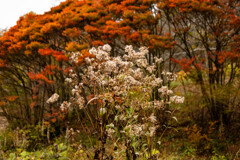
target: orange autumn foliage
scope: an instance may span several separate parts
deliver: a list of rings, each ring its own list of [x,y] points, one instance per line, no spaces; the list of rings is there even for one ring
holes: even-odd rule
[[[36,73],[30,72],[28,74],[29,78],[33,80],[37,80],[40,81],[38,80],[51,84],[55,83],[54,82],[53,80],[48,80],[50,79],[46,77],[49,75],[54,75],[55,73],[56,68],[58,70],[60,69],[56,66],[52,65],[47,65],[40,73]]]
[[[69,42],[66,47],[65,46],[66,51],[73,52],[81,51],[82,50],[88,48],[88,44],[79,44],[75,42]]]
[[[35,80],[41,80],[48,83],[52,84],[55,82],[51,80],[50,80],[44,75],[40,73],[35,74],[31,72],[29,72],[28,75],[30,79]]]
[[[4,105],[6,103],[4,101],[0,101],[0,107]]]
[[[7,61],[0,59],[0,68],[5,66],[5,62]]]
[[[81,55],[82,56],[78,57],[78,64],[82,64],[82,62],[83,62],[85,58],[89,57],[90,58],[94,58],[95,56],[89,53],[87,49],[85,49],[81,51]]]
[[[10,102],[13,102],[19,97],[17,96],[9,96],[4,98]]]
[[[56,51],[51,49],[46,48],[44,49],[40,49],[38,50],[40,55],[44,56],[48,56],[51,55],[58,61],[68,61],[68,57],[63,54],[63,52]]]

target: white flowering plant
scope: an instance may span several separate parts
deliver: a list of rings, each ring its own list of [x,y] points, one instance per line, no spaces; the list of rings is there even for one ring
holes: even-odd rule
[[[156,150],[159,140],[159,133],[156,133],[161,124],[159,121],[159,111],[163,109],[172,102],[177,103],[183,103],[184,98],[173,94],[173,91],[163,84],[163,80],[156,76],[158,66],[162,63],[162,58],[155,58],[155,62],[151,65],[147,62],[146,55],[149,52],[147,47],[143,47],[139,48],[139,52],[136,52],[131,45],[124,47],[127,54],[122,57],[110,57],[111,46],[107,44],[106,45],[90,49],[89,52],[94,58],[86,57],[83,64],[75,70],[71,70],[70,77],[66,77],[66,82],[69,83],[72,89],[72,96],[68,102],[64,101],[59,109],[66,109],[70,107],[76,107],[84,112],[86,117],[90,120],[81,123],[82,128],[83,127],[91,142],[91,135],[97,135],[99,141],[95,144],[92,143],[95,147],[93,158],[113,157],[117,157],[121,159],[123,155],[129,158],[140,157],[144,157],[148,158],[153,157],[152,150]],[[176,75],[169,72],[162,72],[161,76],[166,76],[167,81],[172,81],[176,79]],[[73,64],[76,64],[77,60],[79,52],[71,57]],[[108,144],[112,144],[110,148],[105,148]],[[123,145],[124,149],[121,149]]]

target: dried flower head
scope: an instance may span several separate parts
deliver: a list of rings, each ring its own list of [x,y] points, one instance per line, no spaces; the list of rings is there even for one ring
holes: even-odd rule
[[[111,51],[111,46],[109,44],[105,44],[103,47],[103,50],[109,52]]]
[[[61,104],[60,109],[62,111],[64,111],[69,109],[71,104],[70,102],[65,101]]]
[[[59,97],[60,96],[56,93],[55,93],[46,101],[49,105],[49,103],[53,103],[57,101]]]
[[[179,96],[172,96],[171,98],[170,96],[170,101],[174,103],[184,103],[184,99],[186,98]]]

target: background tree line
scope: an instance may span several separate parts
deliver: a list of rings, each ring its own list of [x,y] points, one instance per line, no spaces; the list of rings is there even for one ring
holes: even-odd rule
[[[29,13],[19,19],[16,25],[4,33],[0,38],[0,76],[1,80],[0,93],[0,104],[5,116],[15,126],[23,126],[27,124],[37,124],[43,120],[53,122],[60,114],[57,110],[59,106],[48,105],[45,101],[54,93],[58,93],[61,101],[67,100],[71,93],[65,79],[70,73],[71,68],[79,72],[78,78],[81,79],[80,73],[84,58],[90,56],[87,50],[94,46],[99,46],[107,43],[112,46],[112,56],[124,56],[124,45],[130,44],[137,48],[141,46],[147,46],[150,51],[147,56],[149,63],[155,63],[154,57],[163,58],[164,62],[160,69],[177,72],[181,70],[184,75],[193,82],[195,90],[200,90],[197,94],[199,102],[194,102],[188,94],[191,90],[192,86],[184,85],[186,81],[182,80],[183,88],[187,97],[186,106],[197,105],[196,112],[192,116],[202,127],[210,120],[216,123],[221,134],[227,129],[240,127],[239,122],[240,116],[239,112],[240,102],[239,91],[240,87],[239,78],[240,39],[239,35],[240,27],[239,7],[240,3],[236,0],[179,0],[175,1],[169,0],[96,0],[68,0],[42,15],[37,15],[33,13]],[[82,54],[74,66],[70,63],[72,54],[78,52]]]

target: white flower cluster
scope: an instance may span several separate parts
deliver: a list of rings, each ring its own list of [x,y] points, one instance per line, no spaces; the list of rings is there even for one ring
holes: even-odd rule
[[[154,111],[162,109],[165,105],[171,102],[176,103],[184,103],[184,97],[172,96],[174,92],[166,86],[163,85],[163,80],[155,75],[156,69],[158,69],[157,65],[162,62],[162,58],[155,58],[155,63],[151,66],[146,59],[146,54],[148,54],[148,47],[141,47],[138,52],[134,51],[132,46],[126,46],[124,50],[128,53],[122,57],[110,57],[111,47],[107,43],[105,46],[90,49],[89,53],[95,56],[92,58],[84,58],[85,64],[79,67],[82,72],[78,74],[71,70],[70,78],[66,78],[65,81],[69,83],[72,88],[72,92],[71,103],[64,102],[61,106],[62,109],[68,108],[71,105],[77,105],[81,110],[88,105],[97,105],[98,115],[100,118],[108,114],[115,114],[113,116],[115,121],[123,121],[127,125],[123,127],[122,133],[132,136],[138,136],[147,135],[151,137],[154,136],[159,123]],[[169,72],[163,72],[162,75],[166,77],[166,79],[170,81],[176,79],[175,75]],[[111,138],[116,131],[112,123],[107,130],[108,136]],[[147,118],[139,120],[142,115],[143,115]],[[156,94],[159,99],[154,99]],[[140,114],[147,110],[146,114]],[[79,83],[79,76],[81,79],[81,83]],[[110,109],[115,110],[113,113]],[[87,97],[91,97],[90,101]],[[131,124],[127,123],[125,122],[131,122]],[[168,100],[170,96],[170,102]],[[86,102],[87,98],[89,102]],[[149,101],[151,99],[154,101]]]
[[[118,72],[117,69],[117,63],[113,61],[110,60],[106,62],[104,67],[104,71],[108,74],[111,74],[112,72],[117,73]]]
[[[180,103],[178,104],[184,103],[184,99],[186,98],[179,96],[172,96],[171,98],[170,96],[170,101],[174,103]]]
[[[149,130],[149,136],[152,137],[153,137],[158,127],[159,126],[152,126],[154,127],[150,127]]]
[[[110,52],[112,48],[111,47],[109,44],[105,44],[103,47],[103,50],[107,52]]]
[[[66,101],[65,101],[61,104],[60,109],[62,111],[69,110],[71,103]]]
[[[106,126],[109,128],[107,128],[107,132],[109,137],[112,138],[114,133],[115,133],[114,126],[114,124],[112,123]]]
[[[156,115],[155,117],[153,112],[149,118],[149,119],[152,123],[156,123],[157,122]]]
[[[84,84],[80,83],[78,85],[76,84],[73,86],[72,91],[72,96],[73,94],[72,100],[74,105],[76,105],[81,109],[83,109],[85,104],[85,99],[82,97],[81,92],[82,94],[83,85]]]
[[[73,79],[72,81],[72,78],[67,78],[64,80],[68,83],[72,83]]]
[[[157,64],[158,64],[162,62],[164,60],[162,58],[154,57],[156,65]]]
[[[168,89],[168,87],[166,86],[162,86],[162,87],[158,89],[158,92],[162,94],[163,95],[169,95],[173,94],[173,91]]]
[[[46,101],[48,104],[56,102],[58,100],[59,96],[57,93],[55,93]]]
[[[146,128],[144,124],[132,124],[134,125],[129,125],[125,127],[123,132],[121,133],[127,133],[131,136],[141,136],[145,134],[144,129],[145,131],[145,127]]]
[[[109,54],[111,50],[111,49],[110,45],[106,44],[106,45],[98,47],[97,49],[93,47],[93,48],[89,50],[89,53],[93,55],[95,55],[96,59],[101,61],[106,60],[110,59],[109,58]]]
[[[161,78],[154,78],[154,80],[153,80],[151,85],[153,86],[151,87],[157,87],[161,85],[163,81]]]
[[[145,94],[143,96],[147,97],[151,95],[153,88],[160,87],[158,91],[162,97],[173,95],[173,91],[166,86],[162,86],[163,79],[155,76],[154,73],[156,69],[155,65],[162,62],[162,58],[155,58],[155,64],[149,65],[145,56],[148,52],[148,47],[141,47],[138,52],[134,51],[131,45],[126,46],[125,50],[127,53],[123,58],[119,57],[110,57],[111,46],[107,44],[106,45],[95,48],[90,49],[89,52],[95,56],[95,58],[85,58],[86,66],[81,74],[82,82],[86,85],[90,87],[97,88],[102,88],[115,95],[121,97],[125,97],[132,91],[136,90],[137,86],[138,87],[137,91]],[[84,104],[84,99],[80,95],[83,89],[76,80],[77,84],[73,84],[72,94],[77,96],[76,100],[77,104]],[[173,80],[176,78],[175,74],[169,73],[171,72],[165,72],[161,73],[166,76],[169,81]],[[71,83],[76,79],[76,75],[72,70],[71,78],[66,78],[66,82]],[[102,95],[99,90],[94,94],[100,94],[95,97],[103,97],[107,94]],[[145,108],[140,103],[139,108]],[[151,106],[156,108],[156,102],[153,106],[153,103]],[[108,97],[109,100],[113,101],[114,100]],[[159,108],[163,106],[162,103]]]
[[[142,47],[138,50],[140,50],[140,52],[134,52],[136,51],[132,49],[134,48],[130,45],[127,45],[125,48],[125,52],[129,53],[127,54],[129,55],[125,55],[124,58],[124,59],[129,60],[127,59],[134,60],[145,59],[145,55],[148,54],[148,48],[146,47]]]
[[[78,63],[78,60],[79,56],[83,55],[79,52],[72,52],[70,58],[68,58],[72,61],[70,62]]]
[[[132,137],[137,137],[150,135],[148,136],[153,137],[155,135],[156,131],[159,126],[155,125],[147,127],[147,125],[145,124],[132,124],[134,125],[130,125],[126,126],[122,132],[123,133],[127,134]]]

